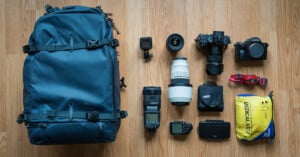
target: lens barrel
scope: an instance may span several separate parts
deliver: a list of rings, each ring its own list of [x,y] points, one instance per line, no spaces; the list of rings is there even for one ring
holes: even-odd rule
[[[215,46],[214,46],[209,50],[211,50],[207,57],[206,71],[208,75],[218,75],[222,73],[224,68],[224,66],[222,62],[223,58],[223,53],[219,47]]]
[[[171,70],[171,82],[168,88],[168,93],[169,101],[170,101],[172,105],[177,105],[179,106],[188,105],[190,101],[191,103],[192,97],[192,86],[190,83],[190,77],[189,68],[187,60],[187,58],[183,57],[175,57],[172,63]]]

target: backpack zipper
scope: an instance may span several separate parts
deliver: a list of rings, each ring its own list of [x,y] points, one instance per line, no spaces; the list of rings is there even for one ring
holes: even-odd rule
[[[116,99],[115,92],[115,76],[116,78],[115,73],[115,66],[116,66],[111,52],[109,52],[110,59],[112,64],[112,79],[113,77],[112,82],[113,80],[112,84],[112,88],[113,100],[113,105],[112,103],[113,107],[113,112],[116,112],[117,108],[115,106],[116,104],[115,99],[116,101],[115,97]]]
[[[120,33],[119,29],[118,29],[113,21],[114,20],[110,17],[114,15],[111,13],[106,13],[102,10],[101,6],[97,6],[96,8],[100,10],[100,11],[104,13],[106,21],[109,22],[113,29],[114,30],[115,30],[118,36]]]
[[[116,27],[115,23],[114,23],[112,18],[106,16],[110,16],[106,14],[105,14],[107,19],[111,24],[112,27],[116,32],[118,36],[120,33],[119,29]],[[112,17],[112,14],[111,15]]]

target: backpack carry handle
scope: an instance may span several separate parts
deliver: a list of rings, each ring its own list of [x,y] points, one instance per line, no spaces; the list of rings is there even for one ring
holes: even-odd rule
[[[50,13],[60,10],[60,8],[56,7],[54,7],[50,6],[52,5],[46,4],[45,8],[46,12],[47,13],[45,14]]]

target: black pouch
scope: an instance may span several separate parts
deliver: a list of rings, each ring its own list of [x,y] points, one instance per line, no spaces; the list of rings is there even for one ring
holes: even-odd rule
[[[208,82],[204,84],[199,86],[198,91],[198,110],[201,111],[216,111],[220,112],[223,111],[224,106],[223,93],[223,88],[222,86],[218,86],[215,82]]]
[[[230,123],[222,120],[206,120],[204,121],[200,121],[199,124],[198,131],[200,138],[209,139],[214,140],[212,139],[219,140],[226,139],[230,137]]]

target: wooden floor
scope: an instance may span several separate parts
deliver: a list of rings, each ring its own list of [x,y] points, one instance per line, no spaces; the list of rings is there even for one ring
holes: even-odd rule
[[[0,7],[0,146],[0,157],[57,157],[68,156],[72,157],[95,156],[112,157],[175,156],[180,157],[195,156],[220,157],[218,156],[239,157],[243,156],[256,157],[264,156],[275,157],[300,156],[300,45],[300,0],[294,0],[138,0],[92,0],[0,0]],[[20,48],[26,43],[33,28],[35,20],[44,13],[44,7],[46,3],[60,7],[68,5],[81,5],[94,6],[101,5],[105,11],[113,13],[113,19],[122,33],[116,37],[120,40],[119,55],[121,76],[125,76],[128,87],[121,93],[122,99],[122,108],[129,112],[129,117],[123,120],[117,139],[114,143],[104,144],[45,146],[36,146],[29,144],[25,126],[16,124],[16,116],[23,110],[22,103],[22,72],[23,62],[26,56]],[[273,144],[262,143],[246,144],[237,141],[235,131],[234,96],[240,93],[252,93],[265,96],[270,90],[274,90],[276,137]],[[173,56],[166,49],[165,42],[168,35],[175,32],[181,34],[185,40],[185,46],[176,56],[187,56],[190,67],[191,79],[193,86],[193,99],[189,106],[181,108],[176,108],[169,103],[167,97],[167,88],[170,81],[170,67]],[[215,30],[222,30],[231,37],[232,44],[230,44],[224,55],[224,72],[219,77],[208,77],[205,72],[206,56],[197,52],[194,40],[199,33],[211,33]],[[149,85],[162,86],[161,126],[155,134],[151,135],[145,131],[143,124],[142,88]],[[233,44],[254,36],[260,37],[264,41],[269,43],[268,58],[263,65],[242,65],[235,63]],[[196,107],[198,86],[208,80],[215,80],[224,87],[225,107],[223,112],[219,114],[209,114],[199,113]],[[196,129],[200,120],[206,119],[222,119],[231,122],[231,136],[229,140],[220,142],[212,142],[199,139]],[[265,90],[258,87],[250,88],[230,86],[228,82],[229,75],[235,73],[252,73],[269,78],[269,86]],[[169,134],[169,122],[173,120],[184,120],[193,123],[195,129],[185,138],[176,139]],[[152,36],[154,47],[151,51],[155,57],[149,62],[144,62],[142,52],[139,48],[139,38],[143,36]]]

